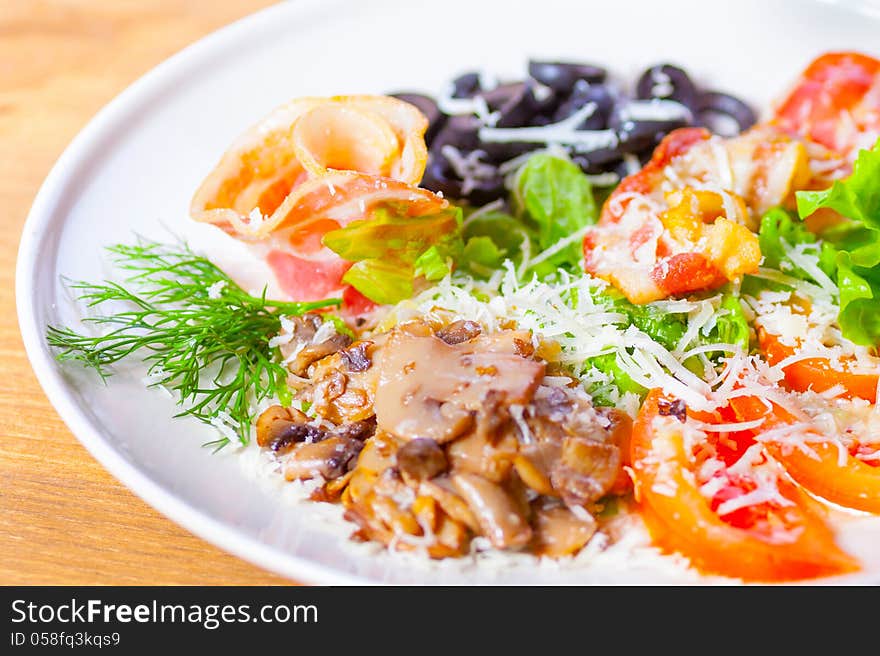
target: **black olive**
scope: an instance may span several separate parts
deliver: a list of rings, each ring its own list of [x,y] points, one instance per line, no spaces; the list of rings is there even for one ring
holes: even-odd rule
[[[479,144],[477,133],[482,126],[482,122],[477,117],[469,115],[456,115],[449,118],[432,142],[431,147],[432,151],[438,151],[445,145],[451,145],[460,150],[472,150],[477,148]]]
[[[624,121],[617,130],[620,151],[626,153],[639,153],[646,150],[651,150],[672,130],[689,125],[684,121],[645,121]]]
[[[697,98],[697,90],[692,80],[683,69],[669,64],[663,64],[654,66],[645,71],[638,81],[636,90],[638,99],[661,98],[675,100],[692,108]]]
[[[429,151],[429,157],[424,176],[421,182],[421,186],[434,192],[442,192],[444,196],[459,199],[466,199],[474,204],[481,205],[505,196],[506,192],[503,177],[496,171],[490,176],[477,180],[472,180],[469,186],[465,187],[464,181],[459,178],[445,156],[438,150]],[[462,157],[467,157],[470,151],[461,151]]]
[[[445,158],[437,151],[433,151],[429,153],[427,165],[421,182],[421,186],[431,191],[442,193],[444,196],[454,198],[461,198],[462,186],[462,181],[455,178],[454,173]]]
[[[505,162],[513,158],[526,153],[544,147],[545,144],[536,142],[486,142],[480,141],[479,148],[485,152],[489,161],[498,164]]]
[[[429,125],[425,135],[426,143],[429,147],[433,139],[446,121],[446,115],[440,111],[435,100],[425,95],[413,93],[404,92],[391,94],[394,97],[409,103],[418,108],[428,119]]]
[[[551,62],[530,60],[528,66],[529,75],[539,82],[559,92],[568,92],[577,80],[585,80],[591,83],[600,83],[605,80],[607,73],[605,69],[594,65],[562,62]]]
[[[469,98],[476,94],[480,89],[480,77],[479,73],[474,72],[470,72],[461,75],[454,79],[452,83],[453,87],[452,98]]]
[[[497,175],[489,179],[477,181],[462,197],[466,199],[475,205],[483,205],[501,198],[506,198],[507,193],[502,176]]]
[[[575,154],[571,159],[579,165],[584,172],[593,175],[600,174],[613,169],[615,165],[621,161],[622,153],[618,148],[602,148],[586,153]]]
[[[497,111],[499,116],[495,126],[500,128],[519,127],[527,125],[531,118],[539,112],[541,107],[534,94],[532,87],[525,83],[515,83],[500,86],[481,94],[491,111]]]
[[[631,105],[629,101],[624,101],[614,107],[608,122],[609,127],[617,131],[620,151],[628,153],[635,153],[654,148],[666,134],[675,129],[689,125],[691,121],[689,111],[686,107],[682,107],[682,117],[662,120],[631,118]]]
[[[757,121],[757,117],[754,111],[743,101],[733,96],[718,92],[710,91],[699,94],[694,108],[700,123],[712,129],[721,125],[713,120],[713,115],[721,115],[729,117],[735,121],[739,131],[744,131],[753,126]],[[726,136],[732,136],[729,131],[719,127],[720,132]]]
[[[580,81],[575,86],[571,95],[557,109],[553,117],[554,122],[558,122],[567,118],[582,108],[588,103],[594,103],[597,107],[592,114],[585,119],[578,129],[605,129],[614,104],[614,99],[607,87],[600,85],[593,85]]]

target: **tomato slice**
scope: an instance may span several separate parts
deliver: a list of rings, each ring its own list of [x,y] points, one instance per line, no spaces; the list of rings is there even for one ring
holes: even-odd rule
[[[674,159],[686,153],[698,143],[710,139],[711,133],[704,128],[680,128],[671,132],[661,140],[648,163],[640,171],[624,178],[611,194],[603,206],[599,224],[615,223],[619,221],[633,196],[639,194],[650,194],[659,184],[663,177],[663,171]]]
[[[848,508],[880,514],[880,461],[865,461],[856,457],[848,450],[842,459],[841,447],[831,440],[823,440],[817,436],[817,440],[808,442],[809,452],[770,440],[763,442],[772,456],[779,461],[792,478],[810,492],[829,501]],[[796,423],[796,418],[779,406],[771,403],[771,409],[758,397],[734,397],[730,403],[740,421],[749,421],[764,417],[764,422],[755,433],[759,440],[761,432],[784,425]]]
[[[859,147],[868,147],[880,134],[880,60],[855,52],[826,53],[812,62],[803,73],[788,96],[776,108],[772,122],[786,132],[809,139],[841,154],[852,160]]]
[[[689,448],[684,435],[687,422],[696,420],[691,413],[683,424],[678,417],[660,414],[661,405],[667,408],[671,402],[657,388],[649,393],[635,422],[631,446],[636,495],[654,543],[666,551],[680,552],[703,572],[757,581],[785,581],[841,574],[859,569],[858,562],[839,548],[831,530],[823,520],[821,506],[783,477],[776,479],[777,497],[761,503],[735,505],[732,512],[723,510],[725,502],[753,492],[759,485],[759,475],[746,467],[729,468],[718,458],[700,460],[697,450],[712,450],[711,439]],[[708,472],[714,472],[706,483],[702,482]],[[707,487],[714,488],[711,497],[706,491]]]
[[[840,395],[845,398],[861,398],[872,402],[876,400],[880,375],[876,374],[857,373],[847,370],[847,365],[843,362],[843,369],[832,367],[829,359],[818,357],[796,361],[783,367],[786,385],[794,391],[801,392],[812,390],[816,392],[823,392],[840,385],[846,390]],[[770,365],[774,365],[797,353],[796,347],[783,344],[776,335],[769,333],[765,330],[759,328],[758,333],[760,347]]]

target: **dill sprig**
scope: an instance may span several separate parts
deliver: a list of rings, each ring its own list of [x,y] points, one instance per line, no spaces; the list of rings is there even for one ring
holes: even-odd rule
[[[107,281],[101,284],[76,281],[69,285],[90,309],[106,303],[115,303],[110,312],[84,318],[83,322],[99,325],[103,331],[98,335],[81,334],[67,327],[47,327],[47,339],[50,346],[60,349],[58,361],[74,360],[95,371],[105,380],[111,373],[111,365],[136,354],[147,364],[152,387],[160,385],[176,393],[181,410],[176,416],[190,415],[208,424],[231,423],[242,445],[248,442],[254,417],[251,408],[265,398],[277,397],[284,405],[292,399],[278,348],[269,347],[269,340],[281,330],[281,318],[341,303],[337,298],[308,303],[267,300],[265,287],[261,296],[249,295],[211,261],[192,252],[186,244],[167,245],[141,239],[136,244],[107,247],[116,266],[128,274],[123,284]],[[229,443],[228,436],[209,443],[219,449]]]

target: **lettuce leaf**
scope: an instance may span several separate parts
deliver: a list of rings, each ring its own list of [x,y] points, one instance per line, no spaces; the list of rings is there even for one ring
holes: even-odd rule
[[[838,319],[843,335],[858,344],[871,346],[880,343],[880,139],[872,149],[860,151],[851,175],[847,179],[835,181],[832,187],[823,191],[796,193],[799,217],[806,218],[820,209],[832,209],[844,217],[844,221],[822,232],[820,236],[837,251],[835,259],[837,284],[840,291],[840,311]]]
[[[674,350],[687,330],[688,322],[686,315],[669,313],[651,305],[634,305],[615,289],[600,290],[595,298],[599,302],[607,302],[612,310],[624,314],[630,323],[669,350]],[[719,343],[740,345],[744,352],[749,352],[750,340],[750,330],[738,296],[732,293],[725,293],[722,298],[713,328],[706,335],[701,331],[694,339],[691,346]],[[620,393],[632,392],[642,397],[648,392],[620,368],[615,353],[590,358],[586,363],[586,367],[595,369],[609,376],[612,381],[608,384],[597,384],[588,389],[597,405],[611,405],[610,385],[616,386]],[[682,363],[697,375],[703,375],[703,366],[700,360],[695,356]],[[725,351],[705,353],[710,358],[728,355]]]
[[[749,325],[742,308],[739,297],[733,294],[725,294],[722,300],[720,309],[727,311],[722,315],[717,317],[715,326],[708,337],[699,336],[698,340],[705,344],[715,342],[734,344],[739,346],[748,354],[750,341],[750,334]]]
[[[866,345],[874,345],[880,342],[880,270],[854,266],[849,253],[841,252],[838,257],[838,284],[840,291],[840,311],[838,320],[844,336],[857,344]]]
[[[516,266],[522,261],[524,241],[529,240],[530,250],[536,235],[520,221],[509,214],[499,211],[486,212],[466,221],[463,233],[464,249],[459,263],[461,267],[478,276],[485,276],[500,268],[505,259],[510,259]]]
[[[568,160],[541,152],[529,158],[517,175],[515,197],[521,217],[536,231],[538,248],[543,251],[588,225],[594,224],[599,216],[590,181],[577,165]],[[546,260],[554,265],[569,265],[578,267],[583,255],[581,242],[576,241]]]
[[[619,394],[630,392],[636,394],[641,398],[647,394],[648,390],[632,379],[619,365],[616,353],[609,353],[591,358],[587,362],[588,368],[594,369],[608,376],[611,382],[609,384],[597,383],[588,387],[587,392],[591,395],[593,403],[598,406],[614,406],[613,386],[617,388]]]
[[[429,280],[437,280],[449,273],[451,262],[458,258],[462,249],[461,229],[462,215],[460,208],[450,207],[438,213],[416,217],[408,217],[395,206],[389,204],[374,211],[368,218],[354,221],[342,228],[327,233],[323,238],[323,244],[343,258],[354,263],[342,279],[368,298],[380,304],[396,303],[413,295],[415,277],[422,276]]]
[[[796,193],[798,213],[802,219],[822,208],[830,208],[850,220],[861,223],[875,230],[880,230],[880,138],[871,150],[862,150],[857,157],[852,174],[844,180],[835,181],[832,187],[823,191],[804,191]]]
[[[818,266],[827,275],[833,279],[837,268],[836,261],[838,250],[827,241],[818,242],[817,236],[811,232],[798,220],[783,209],[778,207],[770,210],[762,217],[759,232],[759,243],[765,266],[782,271],[788,275],[811,282],[813,277],[790,260],[785,246],[795,246],[803,244],[817,244]]]

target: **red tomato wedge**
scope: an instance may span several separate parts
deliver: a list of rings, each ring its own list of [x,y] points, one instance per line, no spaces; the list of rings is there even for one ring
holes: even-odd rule
[[[834,368],[827,358],[816,357],[793,362],[783,367],[786,385],[794,391],[801,392],[812,390],[816,392],[824,392],[840,384],[846,390],[841,396],[845,398],[861,398],[875,403],[880,375],[853,372],[846,369],[847,365],[843,362],[843,369]],[[770,365],[775,365],[798,352],[796,348],[782,343],[777,336],[759,328],[758,333],[760,347]]]
[[[831,440],[823,440],[818,434],[815,441],[811,438],[807,444],[808,452],[792,446],[770,441],[763,441],[768,450],[782,465],[795,481],[814,494],[844,507],[880,514],[880,460],[876,466],[858,458],[848,451],[842,459],[841,447]],[[740,421],[749,421],[764,417],[764,421],[756,435],[759,440],[761,432],[796,422],[796,418],[774,403],[770,409],[762,400],[755,397],[735,397],[730,403]]]
[[[776,108],[772,122],[787,133],[807,138],[839,153],[852,162],[859,147],[870,147],[880,134],[880,60],[862,54],[850,52],[826,53],[812,62],[803,73],[788,96]]]
[[[672,402],[657,389],[650,391],[634,424],[631,447],[636,498],[655,544],[665,551],[682,553],[702,572],[757,581],[786,581],[842,574],[858,570],[860,564],[836,544],[833,533],[823,519],[821,506],[784,477],[777,478],[777,498],[754,504],[728,504],[732,500],[754,492],[759,483],[758,474],[738,466],[730,468],[720,457],[705,458],[705,451],[712,452],[711,433],[707,433],[707,441],[693,450],[686,445],[685,424],[696,419],[690,415],[683,424],[677,416],[660,414],[661,407],[668,408]],[[732,511],[725,510],[726,502]]]
[[[599,224],[614,223],[619,221],[634,194],[650,194],[663,178],[663,171],[674,159],[686,153],[695,145],[711,138],[711,133],[704,128],[680,128],[669,133],[655,149],[650,161],[638,172],[624,178],[611,194],[603,206]]]

